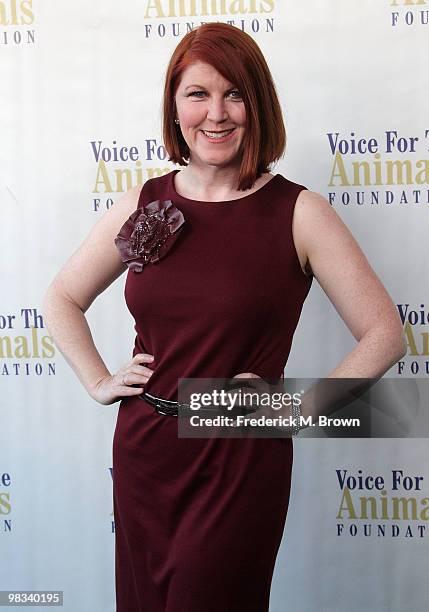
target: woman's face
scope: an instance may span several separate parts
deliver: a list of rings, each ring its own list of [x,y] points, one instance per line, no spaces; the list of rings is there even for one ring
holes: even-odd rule
[[[234,85],[228,81],[210,65],[202,62],[195,62],[186,68],[182,75],[175,97],[177,113],[182,134],[190,150],[190,159],[194,162],[215,166],[236,165],[240,163],[245,130],[246,113],[244,104],[240,93]]]

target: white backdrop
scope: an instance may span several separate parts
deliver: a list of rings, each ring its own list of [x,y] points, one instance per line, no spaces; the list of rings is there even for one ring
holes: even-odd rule
[[[0,151],[1,245],[0,370],[0,590],[63,590],[66,612],[106,612],[114,610],[114,527],[112,509],[111,446],[118,405],[101,406],[90,399],[52,342],[40,316],[43,294],[56,272],[118,195],[129,187],[174,167],[165,161],[160,128],[161,94],[167,62],[180,37],[203,21],[230,21],[253,36],[260,46],[274,75],[284,113],[288,137],[286,156],[273,170],[326,196],[354,234],[397,305],[403,320],[409,344],[407,355],[386,374],[391,377],[427,377],[429,373],[427,226],[429,206],[429,124],[427,114],[429,1],[421,0],[313,0],[123,1],[13,0],[0,2]],[[429,549],[425,506],[429,492],[429,470],[426,440],[318,440],[296,439],[292,498],[272,586],[272,612],[367,611],[418,612],[428,600]],[[286,371],[288,376],[321,377],[329,373],[354,345],[353,338],[315,281],[305,304]],[[87,315],[98,348],[112,372],[130,357],[134,341],[133,321],[123,299],[124,275],[93,303]],[[354,505],[359,508],[359,497],[408,497],[420,511],[382,519],[378,510],[365,519],[353,517],[343,506],[339,474],[351,475],[383,475],[386,493],[350,490]],[[103,147],[105,160],[114,145],[137,148],[138,160],[101,161],[99,155]],[[393,488],[393,470],[423,478],[420,489]],[[129,171],[130,182],[117,185],[116,171]]]

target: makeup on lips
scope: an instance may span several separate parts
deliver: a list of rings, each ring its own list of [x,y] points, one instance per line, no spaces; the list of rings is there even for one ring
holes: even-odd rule
[[[209,141],[213,143],[222,143],[232,139],[235,132],[235,128],[229,130],[215,131],[209,131],[201,130],[202,135],[204,136],[205,140]]]

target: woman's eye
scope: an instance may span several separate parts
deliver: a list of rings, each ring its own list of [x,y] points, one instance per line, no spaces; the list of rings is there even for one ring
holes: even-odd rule
[[[241,95],[239,91],[240,90],[233,90],[229,92],[229,94],[230,96],[237,99],[241,99]],[[202,91],[192,91],[194,92],[190,92],[189,96],[200,97],[204,96],[206,92]]]

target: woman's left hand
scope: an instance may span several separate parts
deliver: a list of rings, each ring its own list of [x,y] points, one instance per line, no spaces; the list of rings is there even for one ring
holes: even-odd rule
[[[249,391],[253,390],[259,394],[263,391],[262,390],[267,383],[263,384],[258,382],[257,384],[253,385],[249,382],[248,384],[244,383],[239,387],[245,390],[246,386]],[[250,372],[245,372],[237,374],[232,379],[255,379],[264,380],[260,376],[254,373]],[[260,417],[264,413],[267,417],[267,410],[262,406],[258,406],[256,411]],[[269,384],[267,390],[268,394],[270,390]]]
[[[249,416],[259,417],[264,416],[270,418],[274,418],[280,416],[289,416],[289,408],[286,415],[284,412],[284,410],[279,412],[273,409],[271,406],[265,403],[258,407],[254,415]],[[258,375],[251,372],[244,372],[236,375],[232,378],[255,379],[263,379]],[[283,426],[275,426],[275,429],[281,430],[286,437],[292,436],[292,428]],[[262,386],[258,383],[257,388],[258,392],[261,393]],[[271,389],[270,385],[267,382],[268,387],[267,392],[270,393]],[[284,374],[282,374],[282,378],[284,378]]]

